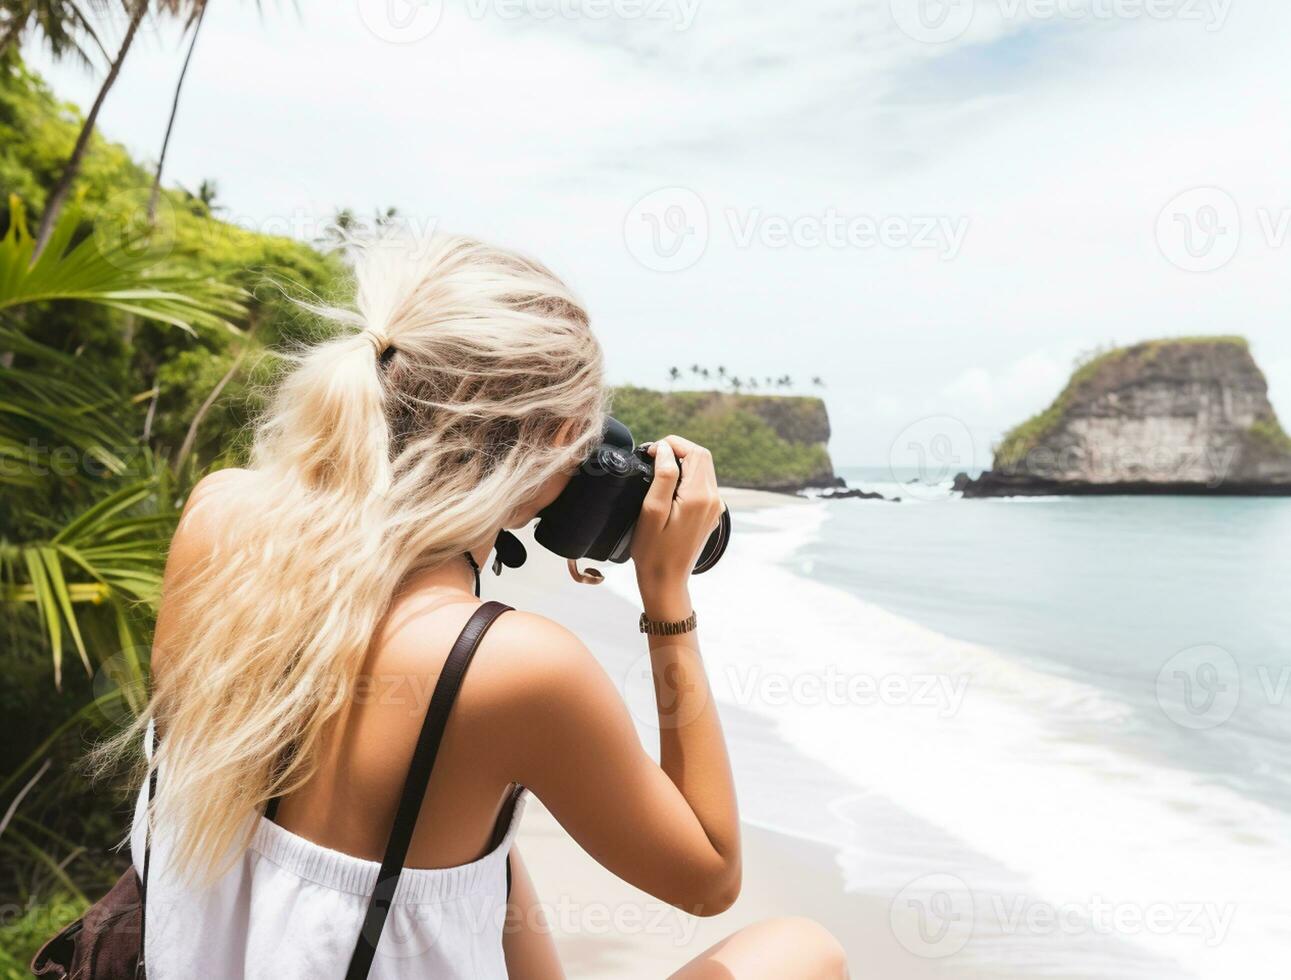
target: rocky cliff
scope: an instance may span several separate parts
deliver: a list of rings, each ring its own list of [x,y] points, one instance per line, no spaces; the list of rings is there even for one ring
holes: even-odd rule
[[[639,444],[674,432],[711,448],[720,482],[727,486],[783,491],[840,485],[842,481],[835,476],[826,445],[831,432],[824,402],[815,397],[740,395],[711,391],[662,392],[636,387],[621,387],[614,391],[611,412],[631,429]]]
[[[1291,439],[1283,431],[1267,397],[1267,383],[1242,337],[1202,337],[1151,341],[1102,353],[1081,365],[1051,407],[1009,432],[996,450],[992,469],[974,481],[962,475],[956,485],[968,497],[1018,494],[1141,493],[1291,494]]]

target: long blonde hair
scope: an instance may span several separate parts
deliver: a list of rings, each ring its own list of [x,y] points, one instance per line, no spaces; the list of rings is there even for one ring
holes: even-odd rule
[[[300,788],[315,771],[321,735],[347,702],[376,629],[401,582],[413,571],[456,559],[499,526],[548,479],[583,455],[600,433],[605,399],[600,347],[589,329],[587,314],[565,285],[542,266],[521,256],[460,237],[437,236],[425,242],[374,242],[356,256],[356,310],[322,310],[344,327],[339,335],[297,355],[256,429],[252,459],[256,503],[237,517],[235,531],[182,583],[183,633],[166,647],[171,663],[149,707],[162,734],[154,762],[164,768],[152,814],[156,826],[173,830],[177,866],[209,881],[245,847],[254,824],[249,818],[271,798]]]

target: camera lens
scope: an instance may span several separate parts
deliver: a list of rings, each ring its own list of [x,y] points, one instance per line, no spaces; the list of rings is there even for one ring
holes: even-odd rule
[[[616,476],[622,476],[629,472],[629,462],[623,453],[614,448],[603,448],[598,455],[597,460],[600,466],[606,473]]]

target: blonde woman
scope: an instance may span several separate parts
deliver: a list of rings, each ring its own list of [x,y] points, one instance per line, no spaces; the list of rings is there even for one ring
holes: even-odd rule
[[[660,764],[645,754],[614,684],[575,635],[543,617],[479,602],[474,586],[501,529],[524,525],[557,496],[602,429],[605,397],[601,353],[582,307],[558,279],[531,260],[473,241],[440,236],[415,248],[383,243],[358,257],[356,311],[327,311],[344,323],[341,335],[300,354],[257,427],[251,468],[210,475],[193,493],[171,547],[153,655],[151,806],[144,785],[132,838],[136,867],[147,879],[145,950],[149,978],[549,978],[563,975],[514,839],[526,790],[536,794],[584,849],[616,875],[689,913],[713,916],[736,901],[741,879],[739,820],[727,753],[693,632],[648,639],[654,666],[692,706],[670,704],[689,724],[662,727]],[[655,447],[657,472],[632,545],[644,614],[658,624],[690,618],[687,576],[720,511],[709,453],[671,436]],[[676,977],[836,977],[846,972],[838,945],[824,930],[805,920],[783,919],[748,927],[681,967]]]

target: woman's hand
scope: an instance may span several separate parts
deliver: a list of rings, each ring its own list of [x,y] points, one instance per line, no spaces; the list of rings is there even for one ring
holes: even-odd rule
[[[705,543],[717,524],[722,507],[711,455],[707,449],[681,437],[670,435],[650,446],[649,451],[654,460],[655,472],[633,535],[631,551],[647,615],[651,618],[684,619],[690,612],[686,584]]]

